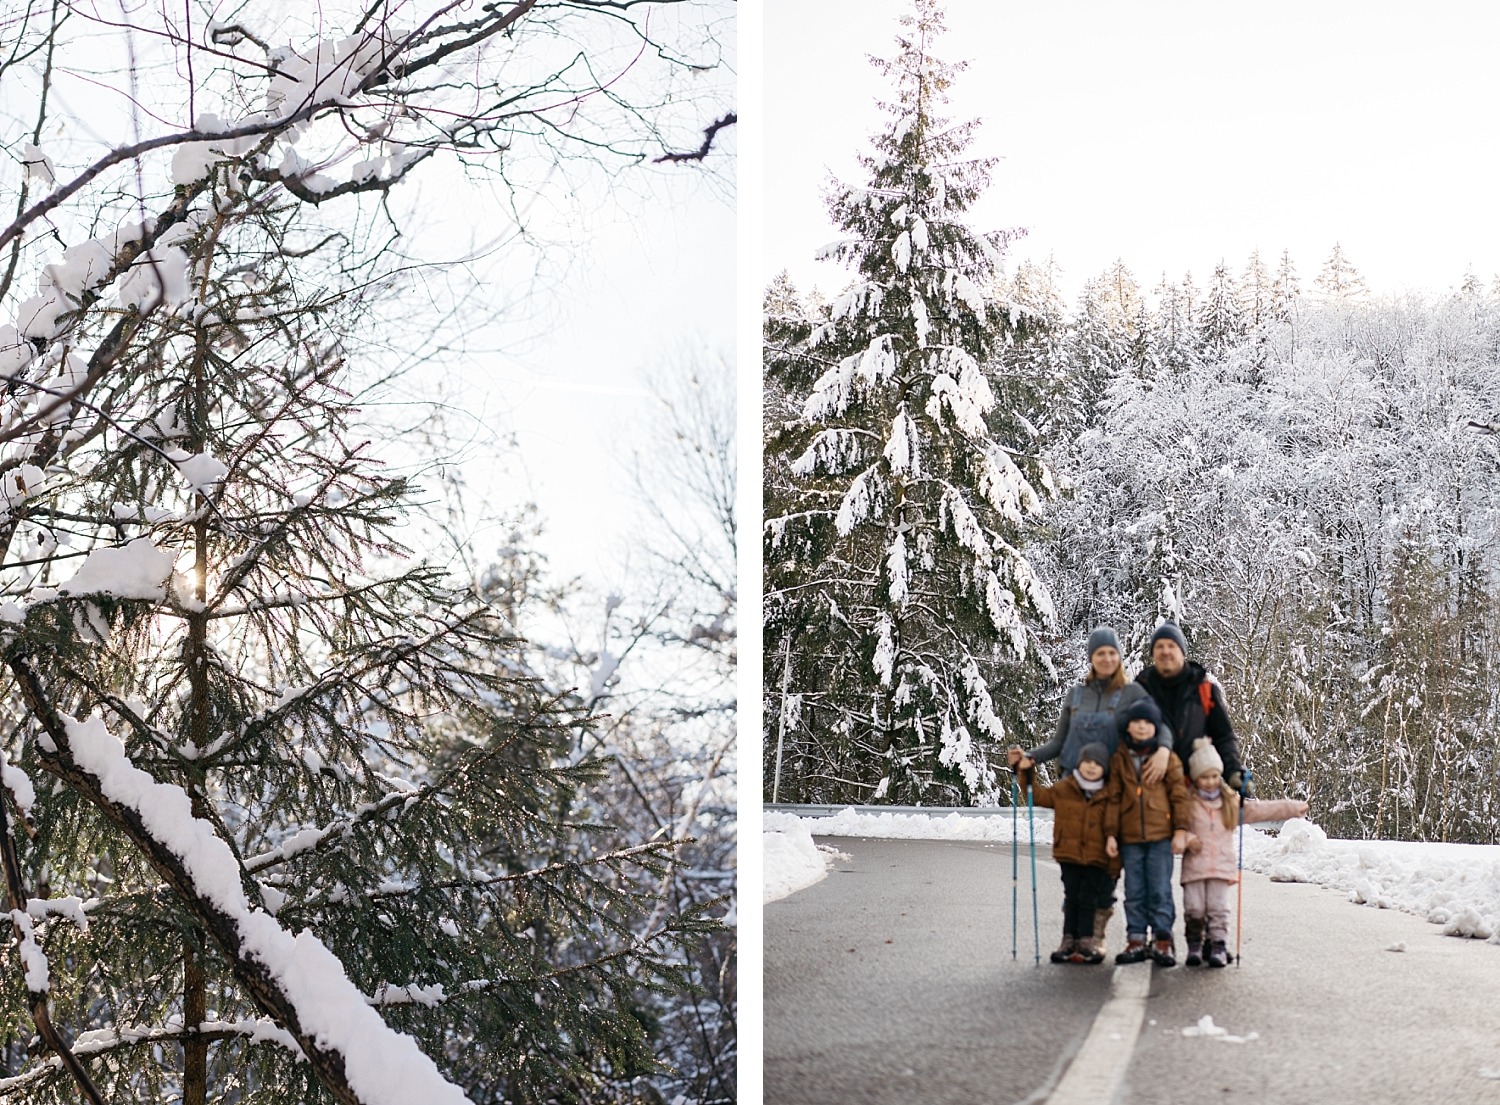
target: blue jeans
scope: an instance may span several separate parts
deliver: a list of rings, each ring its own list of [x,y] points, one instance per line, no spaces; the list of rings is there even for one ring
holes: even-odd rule
[[[1148,927],[1156,939],[1170,938],[1175,916],[1175,908],[1172,889],[1173,857],[1170,838],[1146,843],[1122,843],[1120,847],[1125,886],[1125,909],[1127,936],[1131,939],[1145,939]]]

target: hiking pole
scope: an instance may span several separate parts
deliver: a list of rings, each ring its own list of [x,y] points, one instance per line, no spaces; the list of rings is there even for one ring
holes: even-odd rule
[[[1040,965],[1039,922],[1038,911],[1035,844],[1034,833],[1034,821],[1032,795],[1032,789],[1029,784],[1027,788],[1028,808],[1028,818],[1032,897],[1033,905],[1033,926],[1036,966]]]
[[[1018,958],[1018,808],[1019,794],[1016,774],[1013,769],[1011,793],[1013,814],[1012,850],[1013,854],[1013,885],[1012,906],[1013,922],[1012,957],[1014,961]]]
[[[1252,772],[1245,768],[1242,775],[1240,792],[1239,815],[1239,846],[1237,878],[1236,939],[1235,963],[1237,967],[1242,966],[1242,954],[1241,950],[1242,936],[1243,880],[1243,865],[1245,812],[1244,805]]]

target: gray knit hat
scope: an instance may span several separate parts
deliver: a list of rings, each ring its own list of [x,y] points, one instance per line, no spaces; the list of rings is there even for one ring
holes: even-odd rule
[[[1088,638],[1086,655],[1091,658],[1095,651],[1104,647],[1109,647],[1120,651],[1120,644],[1115,630],[1109,626],[1099,626],[1092,630]]]
[[[1194,779],[1209,771],[1223,772],[1223,760],[1209,737],[1201,737],[1196,740],[1189,758],[1188,769],[1189,778]]]
[[[1186,639],[1180,628],[1174,622],[1164,621],[1156,629],[1151,637],[1149,647],[1153,649],[1158,640],[1167,639],[1174,641],[1186,656],[1188,648]]]
[[[1097,764],[1104,768],[1107,775],[1110,755],[1107,747],[1101,742],[1096,741],[1084,745],[1080,751],[1078,759],[1080,764],[1086,760]]]

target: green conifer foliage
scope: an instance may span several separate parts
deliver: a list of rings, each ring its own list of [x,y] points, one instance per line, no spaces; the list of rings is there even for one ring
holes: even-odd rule
[[[920,0],[903,22],[895,58],[874,62],[895,87],[895,99],[880,104],[890,121],[873,139],[863,186],[835,186],[828,207],[844,237],[825,251],[854,270],[855,281],[802,341],[771,343],[767,374],[788,382],[810,377],[797,419],[773,434],[767,451],[789,461],[790,485],[767,509],[766,657],[768,781],[781,748],[781,800],[963,803],[993,799],[996,789],[989,759],[1005,740],[1007,703],[1025,697],[1036,624],[1050,615],[1050,599],[1017,547],[1021,527],[1040,504],[1029,476],[996,428],[1007,424],[984,368],[1010,322],[982,290],[993,286],[1006,235],[975,233],[963,220],[988,181],[994,159],[965,159],[977,122],[954,124],[940,114],[951,82],[963,66],[941,61],[933,52],[944,21],[934,0]]]

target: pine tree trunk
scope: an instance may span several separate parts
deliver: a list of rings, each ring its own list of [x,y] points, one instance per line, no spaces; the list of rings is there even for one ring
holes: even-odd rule
[[[200,492],[195,497],[200,516],[195,523],[194,594],[199,609],[189,617],[190,740],[200,750],[208,745],[207,618],[201,609],[207,597],[208,527],[206,496]],[[183,1000],[184,1030],[192,1034],[207,1020],[206,983],[202,960],[204,948],[202,931],[196,929],[183,935]],[[183,1105],[206,1105],[208,1089],[207,1063],[208,1041],[188,1035],[183,1044]],[[201,330],[195,365],[195,400],[193,418],[195,452],[204,449],[202,430],[206,404],[203,337]],[[211,814],[196,782],[188,788],[194,818],[207,820]]]
[[[184,1030],[191,1033],[207,1020],[207,1008],[205,978],[200,957],[203,949],[201,934],[195,930],[183,938],[184,1012]],[[183,1105],[207,1105],[207,1041],[189,1036],[183,1044]]]

